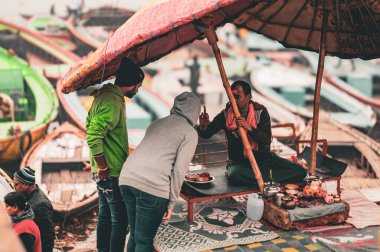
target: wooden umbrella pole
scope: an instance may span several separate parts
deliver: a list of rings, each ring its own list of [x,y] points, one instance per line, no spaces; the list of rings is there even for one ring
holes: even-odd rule
[[[211,46],[213,50],[217,63],[222,80],[223,84],[230,102],[232,106],[235,117],[240,117],[240,113],[237,106],[235,99],[232,93],[231,89],[224,67],[221,56],[220,51],[217,45],[218,37],[213,26],[208,26],[205,31],[205,34],[207,38],[208,42]],[[253,172],[258,183],[261,193],[263,193],[264,185],[261,173],[254,157],[245,131],[241,126],[238,129],[246,152],[248,156]]]
[[[320,39],[319,58],[315,89],[314,96],[313,119],[312,123],[311,146],[311,151],[310,168],[309,173],[315,177],[316,167],[317,146],[318,132],[319,113],[320,103],[320,98],[321,84],[323,75],[325,56],[325,47],[327,23],[328,13],[325,8],[323,13],[323,17],[321,34]]]

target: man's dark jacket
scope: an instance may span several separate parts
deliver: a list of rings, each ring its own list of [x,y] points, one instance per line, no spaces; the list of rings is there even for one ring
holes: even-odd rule
[[[52,205],[50,201],[43,191],[38,188],[31,193],[31,194],[26,197],[27,202],[32,208],[35,214],[35,221],[40,230],[42,247],[42,252],[48,252],[52,251],[54,246],[55,232],[53,220],[53,209]]]
[[[220,112],[207,127],[207,129],[203,131],[199,130],[199,126],[198,129],[199,135],[203,138],[208,138],[212,136],[220,130],[224,130],[227,138],[228,144],[228,154],[230,160],[238,161],[242,161],[245,159],[244,154],[244,147],[240,137],[237,129],[234,131],[228,131],[226,128],[226,115],[229,108],[231,104],[227,104],[226,109]],[[270,145],[272,140],[271,125],[270,117],[268,112],[266,108],[262,105],[256,102],[252,102],[255,110],[255,117],[257,124],[257,128],[252,130],[251,132],[247,132],[258,145],[258,151],[263,152],[270,152]]]

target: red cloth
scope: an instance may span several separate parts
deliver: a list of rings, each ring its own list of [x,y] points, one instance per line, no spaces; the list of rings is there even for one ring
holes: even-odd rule
[[[25,220],[24,220],[18,223],[14,223],[13,226],[14,231],[15,231],[18,236],[24,233],[28,233],[33,235],[35,237],[34,248],[33,252],[42,252],[42,247],[41,240],[40,231],[36,224],[33,220],[29,219]]]
[[[237,129],[236,121],[235,116],[233,112],[232,106],[227,110],[226,119],[226,129],[229,131],[233,131]],[[255,116],[255,112],[254,108],[253,103],[249,103],[249,106],[248,115],[246,119],[248,123],[251,127],[255,129],[257,128],[257,124]],[[249,144],[250,144],[252,150],[258,150],[258,145],[248,133],[247,135]],[[247,154],[244,148],[244,156],[247,157]]]

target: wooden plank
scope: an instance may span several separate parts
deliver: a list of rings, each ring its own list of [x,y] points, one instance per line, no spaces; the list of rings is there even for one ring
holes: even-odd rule
[[[72,178],[69,170],[63,169],[60,171],[61,183],[73,183],[73,179]]]
[[[65,202],[70,202],[73,192],[73,190],[63,190],[61,193],[61,201],[67,203]]]
[[[43,174],[42,179],[42,183],[49,184],[51,184],[52,177],[52,173],[48,172],[44,173]]]
[[[75,180],[75,183],[86,183],[91,182],[91,176],[90,172],[86,171],[71,171],[72,182],[73,184]]]
[[[61,183],[61,181],[60,172],[58,171],[52,171],[51,174],[52,172],[52,177],[51,182],[52,184],[56,184]]]
[[[371,166],[373,170],[377,176],[380,176],[380,159],[379,155],[372,150],[369,146],[364,143],[359,142],[354,145],[357,150],[365,156]]]

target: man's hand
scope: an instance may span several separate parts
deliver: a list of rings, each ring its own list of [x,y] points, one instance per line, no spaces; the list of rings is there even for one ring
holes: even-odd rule
[[[99,169],[97,174],[100,180],[104,180],[108,178],[108,168],[107,166],[105,170],[101,170]]]
[[[104,180],[104,179],[108,178],[108,167],[107,163],[103,154],[99,154],[99,155],[94,156],[94,158],[98,166],[98,172],[97,174],[100,180]]]
[[[237,117],[236,119],[236,123],[238,127],[241,127],[246,130],[251,132],[252,130],[252,128],[248,123],[243,117]]]
[[[199,117],[199,121],[200,123],[199,127],[202,131],[207,129],[207,127],[210,122],[208,113],[204,112],[202,112]]]
[[[170,220],[172,213],[172,209],[168,208],[167,211],[164,216],[162,220],[162,223],[166,223]]]

